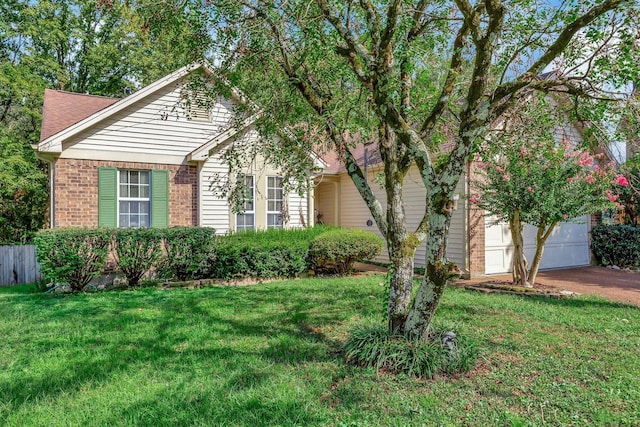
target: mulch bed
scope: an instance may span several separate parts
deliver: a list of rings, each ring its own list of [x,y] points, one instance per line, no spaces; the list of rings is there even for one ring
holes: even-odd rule
[[[525,296],[540,296],[552,298],[566,298],[578,295],[574,292],[562,290],[555,287],[535,283],[533,288],[527,288],[515,285],[510,281],[494,281],[496,280],[477,283],[467,283],[453,282],[452,285],[456,287],[486,293],[498,293],[511,294]]]

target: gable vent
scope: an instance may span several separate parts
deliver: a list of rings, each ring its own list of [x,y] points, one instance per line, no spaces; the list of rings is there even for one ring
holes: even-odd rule
[[[211,122],[211,116],[210,112],[211,102],[206,96],[205,94],[199,93],[190,93],[186,98],[186,109],[186,115],[189,120],[204,122]]]

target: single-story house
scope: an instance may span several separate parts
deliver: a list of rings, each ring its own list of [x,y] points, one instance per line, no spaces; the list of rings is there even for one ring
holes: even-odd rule
[[[247,166],[243,179],[251,193],[240,214],[234,213],[227,198],[219,197],[215,186],[230,178],[223,154],[228,144],[258,141],[258,135],[249,116],[238,127],[233,106],[239,99],[219,99],[209,108],[198,107],[197,103],[185,104],[183,88],[190,72],[209,73],[206,66],[197,64],[182,68],[122,99],[109,98],[49,90],[45,91],[41,139],[35,148],[39,157],[50,165],[50,223],[52,227],[88,226],[125,227],[207,226],[215,228],[218,233],[247,229],[265,229],[271,227],[306,227],[318,222],[378,231],[368,210],[339,160],[331,152],[316,162],[320,173],[315,175],[315,191],[300,196],[297,192],[285,193],[279,171],[259,161]],[[512,247],[508,225],[495,225],[467,201],[469,177],[474,171],[470,165],[456,190],[456,205],[450,230],[447,257],[458,264],[465,275],[472,276],[507,272],[511,269]],[[558,227],[546,245],[542,268],[558,268],[590,264],[589,235],[591,224],[588,216],[579,222],[565,223]],[[406,177],[405,195],[409,225],[415,228],[424,211],[424,190],[416,167]],[[361,144],[353,151],[383,206],[385,197],[382,187],[374,181],[381,170],[380,161],[374,149]],[[527,251],[533,253],[536,232],[531,227],[526,233]],[[561,131],[572,138],[580,138],[580,130],[571,124]],[[417,251],[416,266],[424,265],[424,246]]]
[[[218,99],[211,108],[199,106],[197,102],[185,102],[185,85],[190,73],[209,73],[205,65],[195,64],[178,70],[122,99],[95,96],[50,90],[45,90],[41,138],[35,149],[38,156],[49,164],[50,194],[50,223],[52,227],[76,227],[201,226],[214,227],[218,233],[251,228],[265,229],[271,227],[301,227],[313,224],[313,194],[285,193],[280,172],[256,160],[243,171],[244,181],[250,193],[243,206],[244,212],[238,215],[232,211],[228,200],[215,194],[229,177],[227,164],[223,160],[224,149],[231,143],[250,143],[259,140],[250,116],[239,125],[234,114],[234,104],[239,99]]]

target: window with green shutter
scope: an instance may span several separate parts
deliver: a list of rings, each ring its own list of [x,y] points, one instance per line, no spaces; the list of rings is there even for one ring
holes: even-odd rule
[[[117,168],[100,167],[98,171],[98,223],[100,227],[104,227],[113,228],[117,227],[117,199],[118,195],[117,180]]]
[[[99,202],[98,206],[99,226],[112,228],[119,227],[123,228],[136,227],[167,227],[169,222],[168,207],[168,171],[162,170],[143,171],[139,170],[119,170],[115,168],[100,167],[98,171],[98,188]]]
[[[164,228],[169,226],[169,195],[168,170],[151,170],[151,225],[154,227]]]

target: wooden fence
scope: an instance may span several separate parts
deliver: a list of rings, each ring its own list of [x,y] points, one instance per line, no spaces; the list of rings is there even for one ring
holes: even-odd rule
[[[39,266],[36,261],[36,250],[34,245],[22,245],[20,246],[0,246],[0,286],[6,286],[20,284],[31,283],[40,280],[42,277],[39,270]]]

